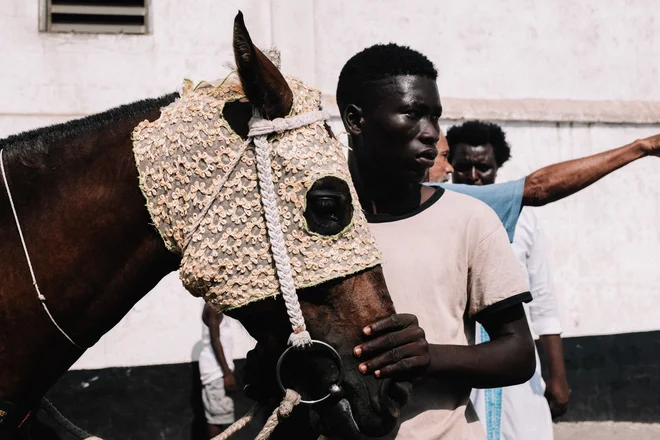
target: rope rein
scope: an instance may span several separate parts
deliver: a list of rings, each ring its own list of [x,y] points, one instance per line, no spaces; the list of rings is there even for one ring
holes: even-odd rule
[[[256,413],[262,409],[262,405],[256,404],[243,417],[236,421],[225,430],[223,432],[212,438],[212,440],[225,440],[249,424],[253,420]]]
[[[39,300],[45,311],[53,324],[68,341],[76,347],[84,351],[87,348],[78,344],[59,326],[47,307],[46,298],[40,291],[33,268],[22,230],[12,196],[6,175],[3,157],[3,149],[0,149],[0,167],[5,187],[18,231],[31,276],[33,285],[37,294]]]
[[[303,113],[286,119],[280,118],[273,120],[267,120],[255,117],[249,122],[250,129],[247,144],[251,141],[255,144],[257,172],[269,239],[283,298],[293,331],[289,338],[288,343],[295,347],[305,347],[311,345],[312,341],[309,333],[306,329],[305,322],[296,293],[292,270],[280,221],[273,179],[271,160],[271,147],[267,139],[268,134],[279,133],[329,119],[329,113],[321,111]],[[267,440],[281,420],[288,417],[301,400],[301,396],[293,390],[287,389],[282,401],[269,417],[255,440]],[[249,423],[244,417],[233,424],[225,431],[212,440],[224,440]],[[209,204],[215,203],[214,197]]]
[[[74,424],[57,410],[53,404],[47,399],[43,397],[41,407],[45,412],[49,416],[67,431],[67,432],[76,437],[83,440],[103,440],[98,437],[92,435]]]
[[[296,293],[292,269],[286,247],[286,243],[280,222],[275,188],[274,187],[271,160],[271,148],[267,138],[271,134],[284,132],[329,119],[329,113],[323,111],[305,112],[289,118],[278,118],[270,121],[254,115],[249,124],[250,128],[248,138],[229,165],[228,170],[219,182],[218,186],[203,209],[198,219],[187,234],[181,247],[183,253],[192,240],[204,217],[216,200],[228,178],[252,142],[255,146],[258,181],[271,249],[282,294],[293,331],[289,338],[289,344],[298,347],[305,347],[311,345],[311,338],[306,328]]]

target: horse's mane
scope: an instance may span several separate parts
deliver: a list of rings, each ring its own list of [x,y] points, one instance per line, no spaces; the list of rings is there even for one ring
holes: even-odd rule
[[[166,106],[172,102],[178,97],[178,93],[172,93],[158,98],[146,99],[127,104],[99,113],[66,122],[19,133],[0,140],[0,149],[27,154],[47,153],[50,147],[65,139],[81,135],[105,128],[110,124],[137,117],[155,109]]]

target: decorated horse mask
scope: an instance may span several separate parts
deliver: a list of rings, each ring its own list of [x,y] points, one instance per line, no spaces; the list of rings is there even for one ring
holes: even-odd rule
[[[187,81],[179,99],[163,109],[160,118],[153,122],[144,121],[134,130],[133,141],[140,182],[152,219],[169,249],[182,255],[180,275],[185,287],[196,296],[200,296],[220,310],[234,308],[278,294],[281,288],[271,250],[258,178],[255,148],[252,136],[245,142],[222,116],[225,105],[244,98],[242,86],[231,78],[218,85],[205,83],[195,88]],[[267,138],[271,153],[268,165],[275,191],[275,203],[296,290],[347,276],[380,263],[380,257],[360,206],[340,143],[329,134],[322,117],[312,118],[313,122],[291,129],[286,124],[287,120],[306,114],[319,115],[321,93],[290,77],[285,79],[294,95],[290,115],[272,123],[281,127]],[[305,214],[308,190],[321,178],[333,178],[350,189],[350,218],[346,227],[332,236],[317,234],[310,229]]]

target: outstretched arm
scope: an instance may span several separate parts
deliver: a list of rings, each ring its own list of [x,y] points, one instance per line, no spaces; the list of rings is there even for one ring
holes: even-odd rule
[[[522,206],[541,206],[559,200],[575,193],[585,188],[612,172],[642,157],[653,155],[656,156],[660,155],[660,134],[651,137],[635,141],[625,146],[587,157],[554,164],[535,171],[526,178]]]

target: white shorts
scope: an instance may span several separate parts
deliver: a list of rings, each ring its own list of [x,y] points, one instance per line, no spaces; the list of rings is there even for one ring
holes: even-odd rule
[[[222,377],[202,387],[202,397],[206,419],[209,424],[216,425],[230,425],[235,421],[234,410],[234,403],[231,397],[226,395],[224,384],[224,380]]]

